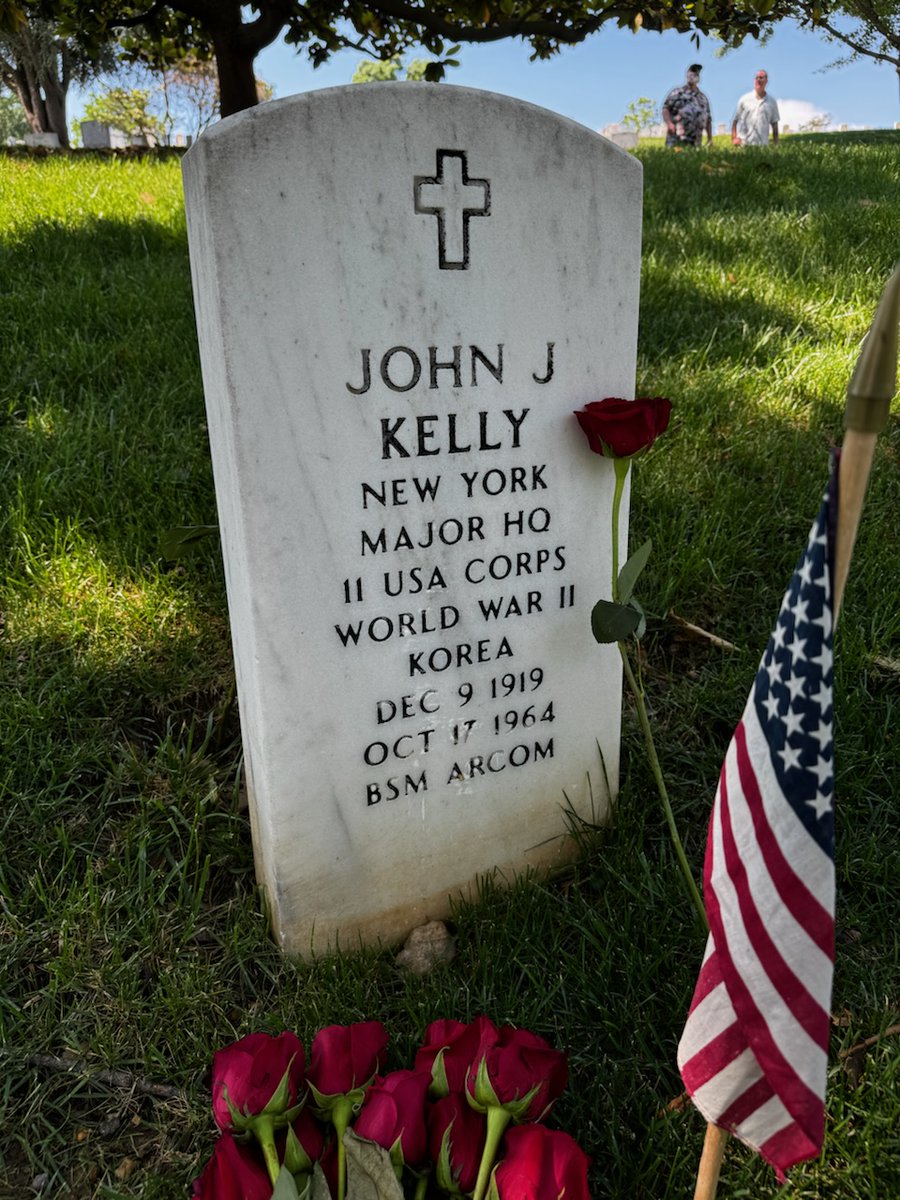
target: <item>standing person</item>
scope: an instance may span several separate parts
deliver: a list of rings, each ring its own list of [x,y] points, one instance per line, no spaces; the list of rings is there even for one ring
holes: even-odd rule
[[[758,70],[755,76],[753,90],[741,96],[737,104],[732,124],[731,136],[734,145],[767,145],[771,128],[773,146],[778,144],[778,122],[780,118],[779,110],[775,98],[766,92],[768,77],[765,70]]]
[[[682,86],[673,88],[667,95],[663,105],[662,114],[666,129],[666,145],[674,147],[700,147],[705,129],[709,145],[712,141],[712,130],[711,113],[708,97],[698,88],[702,65],[695,63],[688,67],[686,74],[686,83]]]

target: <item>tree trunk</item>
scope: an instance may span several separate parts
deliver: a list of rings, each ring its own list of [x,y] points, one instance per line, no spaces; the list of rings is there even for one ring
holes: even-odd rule
[[[213,40],[219,84],[221,117],[225,117],[252,107],[258,103],[254,66],[256,51],[236,47],[226,33],[219,35],[213,33]]]
[[[69,140],[66,116],[66,86],[52,75],[46,74],[41,80],[42,90],[44,95],[47,131],[56,133],[61,147],[69,148]]]

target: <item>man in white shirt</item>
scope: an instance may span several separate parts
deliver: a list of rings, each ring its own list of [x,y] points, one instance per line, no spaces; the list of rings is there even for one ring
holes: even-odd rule
[[[766,90],[768,79],[767,73],[763,70],[758,70],[755,75],[754,90],[743,95],[738,102],[732,124],[731,137],[734,145],[768,145],[770,127],[774,146],[778,141],[778,122],[780,118],[777,102]]]

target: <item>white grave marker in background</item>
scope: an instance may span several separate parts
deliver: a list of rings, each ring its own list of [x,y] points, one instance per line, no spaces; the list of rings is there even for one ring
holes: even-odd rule
[[[453,86],[402,82],[332,88],[266,104],[226,120],[204,133],[183,162],[193,278],[239,693],[257,872],[270,900],[276,935],[287,952],[304,954],[400,937],[424,919],[447,915],[449,896],[469,891],[480,874],[549,867],[571,853],[564,808],[598,820],[608,801],[597,742],[614,792],[618,767],[621,679],[617,650],[594,644],[588,618],[595,599],[610,595],[612,464],[591,454],[571,411],[594,399],[633,395],[640,257],[641,165],[585,127],[519,101]]]

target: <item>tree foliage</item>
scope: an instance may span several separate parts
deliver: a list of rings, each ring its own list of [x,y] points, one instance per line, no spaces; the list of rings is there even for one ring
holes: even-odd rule
[[[256,54],[283,34],[287,42],[304,51],[316,67],[338,50],[352,48],[378,60],[389,61],[417,45],[434,57],[426,78],[440,79],[456,43],[484,43],[519,37],[529,45],[535,58],[548,58],[565,45],[576,44],[608,22],[635,29],[725,34],[735,45],[749,35],[757,35],[771,12],[774,0],[583,0],[579,3],[554,3],[547,0],[455,0],[449,3],[424,4],[413,0],[310,0],[256,0],[246,5],[239,0],[146,0],[145,4],[98,0],[88,5],[76,0],[46,0],[65,27],[102,40],[118,35],[133,56],[173,61],[189,54],[216,58],[223,116],[256,104],[253,64]]]
[[[22,139],[29,130],[21,104],[16,97],[9,95],[0,95],[0,144],[6,144],[9,139]]]
[[[810,0],[797,0],[795,16],[799,22],[823,33],[828,40],[843,44],[851,52],[832,65],[839,66],[863,58],[892,65],[900,76],[900,0],[842,0],[823,11],[823,6]]]
[[[108,40],[101,37],[85,41],[75,29],[66,34],[61,33],[57,22],[42,3],[11,3],[6,0],[0,7],[0,82],[19,99],[29,129],[34,133],[49,132],[56,133],[62,146],[68,146],[68,132],[66,116],[66,100],[69,87],[73,82],[84,83],[112,66],[113,59]]]
[[[660,121],[656,102],[648,97],[641,96],[629,104],[621,121],[623,127],[638,133],[645,129],[655,125]]]
[[[389,60],[378,60],[366,59],[361,61],[351,77],[351,83],[364,83],[396,80],[401,78],[400,73],[403,64],[399,55]],[[405,79],[409,81],[429,81],[429,69],[439,65],[419,58],[410,61],[405,67]],[[458,65],[454,60],[448,59],[441,64],[442,68],[448,65]]]
[[[147,89],[111,86],[91,96],[85,106],[84,119],[103,123],[117,128],[130,135],[139,134],[159,140],[164,132],[161,123],[149,110],[151,94]]]

